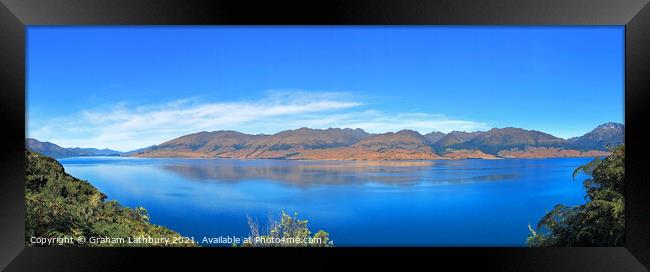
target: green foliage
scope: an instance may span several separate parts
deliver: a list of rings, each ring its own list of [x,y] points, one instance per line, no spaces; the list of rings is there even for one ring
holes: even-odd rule
[[[625,153],[624,144],[617,147],[609,147],[612,154],[604,159],[597,158],[590,162],[574,170],[574,178],[577,173],[584,173],[590,177],[583,182],[586,193],[587,204],[574,207],[568,207],[561,204],[557,205],[540,220],[536,231],[529,226],[531,234],[528,238],[528,245],[537,247],[548,246],[625,246],[625,220],[624,187],[625,175],[624,171],[625,159]]]
[[[245,247],[332,247],[334,242],[330,240],[327,232],[320,230],[311,237],[311,232],[307,226],[308,220],[299,220],[296,212],[293,217],[282,211],[280,222],[274,221],[270,223],[266,234],[260,236],[259,226],[251,217],[247,218],[251,233],[247,240],[241,245]]]
[[[123,207],[115,201],[105,201],[106,197],[89,183],[71,176],[64,172],[64,168],[56,160],[26,150],[26,185],[25,198],[26,210],[25,233],[25,242],[27,246],[35,246],[30,241],[31,237],[53,238],[58,237],[110,237],[128,238],[147,237],[172,239],[181,235],[164,227],[151,224],[146,210],[140,207],[133,209]],[[106,243],[102,244],[80,243],[75,242],[71,244],[63,244],[67,246],[164,246],[164,244],[148,243],[135,244],[131,243]],[[196,244],[171,244],[165,246],[196,246]]]

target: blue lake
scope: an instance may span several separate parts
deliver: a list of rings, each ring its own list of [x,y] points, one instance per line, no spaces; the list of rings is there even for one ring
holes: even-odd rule
[[[572,179],[572,171],[592,158],[585,158],[419,161],[372,162],[348,161],[233,160],[229,159],[164,159],[105,157],[78,157],[59,160],[70,175],[87,180],[112,199],[128,207],[144,206],[149,212],[152,223],[162,225],[199,240],[205,237],[231,236],[248,237],[247,216],[257,219],[262,226],[272,218],[277,219],[283,210],[291,214],[297,212],[300,218],[308,219],[310,229],[314,232],[320,229],[327,230],[336,246],[525,246],[529,223],[535,227],[540,218],[557,204],[576,205],[584,203],[583,176]]]

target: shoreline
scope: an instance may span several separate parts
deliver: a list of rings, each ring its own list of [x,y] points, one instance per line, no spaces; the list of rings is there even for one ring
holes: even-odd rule
[[[449,161],[472,160],[502,160],[525,159],[549,159],[572,158],[590,158],[603,157],[608,155],[600,155],[596,156],[568,156],[546,157],[506,157],[484,158],[451,158],[429,159],[389,159],[375,160],[367,159],[369,160],[361,159],[298,159],[276,158],[243,158],[221,157],[191,157],[175,156],[161,157],[133,156],[82,156],[58,158],[56,159],[85,158],[130,158],[153,159],[186,159],[209,160],[215,159],[230,160],[242,160],[246,161],[261,160],[270,160],[293,161],[321,161],[334,162],[338,161],[345,162],[369,162],[410,161]]]

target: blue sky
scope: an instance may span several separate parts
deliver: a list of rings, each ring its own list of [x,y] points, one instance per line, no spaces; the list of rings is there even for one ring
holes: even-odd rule
[[[471,131],[510,126],[543,131],[564,138],[582,135],[604,122],[624,122],[624,27],[614,27],[37,27],[27,30],[27,136],[65,146],[109,148],[124,151],[160,143],[188,133],[228,129],[249,133],[271,133],[305,126],[315,128],[342,127],[361,128],[374,133],[411,129],[421,132],[462,130]]]

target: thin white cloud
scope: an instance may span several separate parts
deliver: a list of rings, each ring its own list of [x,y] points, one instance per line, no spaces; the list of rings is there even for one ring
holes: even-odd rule
[[[109,110],[87,109],[72,117],[51,119],[39,122],[47,124],[40,127],[30,126],[28,133],[29,137],[50,141],[65,147],[86,147],[109,148],[122,151],[126,151],[161,143],[183,135],[200,131],[233,130],[249,133],[264,133],[269,134],[284,130],[302,127],[320,128],[337,127],[361,128],[372,133],[379,133],[404,129],[413,129],[425,134],[434,131],[448,132],[454,130],[472,131],[488,128],[487,124],[471,121],[452,119],[440,114],[416,113],[401,113],[393,114],[372,110],[364,110],[365,104],[357,101],[342,93],[320,93],[293,91],[272,91],[261,99],[253,101],[220,102],[216,103],[202,102],[194,98],[183,99],[155,105],[129,105],[125,103],[119,103]]]

